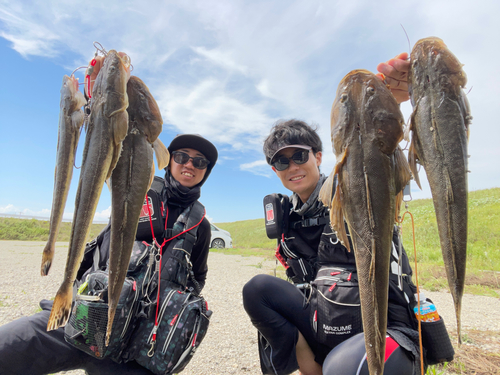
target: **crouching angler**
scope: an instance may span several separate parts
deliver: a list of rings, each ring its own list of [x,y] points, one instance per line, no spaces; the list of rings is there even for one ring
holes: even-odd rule
[[[144,205],[126,279],[121,293],[109,347],[103,345],[107,320],[103,324],[100,309],[106,305],[107,273],[110,228],[109,224],[87,247],[77,277],[79,281],[70,319],[66,326],[53,331],[45,331],[53,301],[44,300],[40,302],[41,312],[0,326],[0,374],[46,374],[83,368],[88,374],[147,374],[180,372],[189,361],[206,333],[211,312],[201,294],[208,270],[207,263],[211,233],[204,208],[199,201],[201,187],[207,179],[216,163],[218,155],[215,145],[199,135],[183,134],[174,138],[168,148],[171,158],[163,179],[156,176],[148,195],[148,203]],[[189,341],[191,348],[186,351],[185,341]]]
[[[326,178],[319,170],[322,159],[322,143],[316,131],[306,123],[295,119],[276,123],[265,141],[263,149],[268,163],[286,188],[292,192],[290,198],[283,194],[271,194],[264,199],[266,230],[270,238],[277,238],[277,256],[285,267],[288,281],[268,275],[257,275],[243,287],[243,301],[245,309],[257,331],[260,362],[263,374],[288,374],[298,369],[304,374],[359,374],[368,374],[364,361],[365,355],[357,273],[354,252],[350,252],[340,243],[330,227],[328,209],[318,201],[318,194]],[[412,271],[405,252],[395,230],[393,238],[389,295],[387,347],[392,349],[385,365],[388,370],[398,368],[398,372],[385,372],[403,375],[417,373],[419,359],[417,323],[413,310],[415,287],[411,281]],[[346,357],[353,359],[347,362]]]

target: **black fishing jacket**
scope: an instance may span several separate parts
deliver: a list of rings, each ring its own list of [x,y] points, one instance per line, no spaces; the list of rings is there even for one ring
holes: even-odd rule
[[[204,286],[208,269],[207,263],[211,236],[210,222],[204,217],[198,228],[196,240],[193,246],[190,259],[192,264],[192,269],[196,280],[201,288]],[[95,258],[95,249],[99,250],[98,264],[95,268],[105,270],[109,259],[110,237],[110,224],[103,229],[103,231],[90,244],[94,246],[87,246],[85,252],[84,257],[77,275],[77,280],[82,280],[87,272],[92,270]],[[171,228],[184,209],[178,206],[168,204],[168,202],[163,202],[167,205],[169,213],[167,221],[167,228]],[[176,241],[174,239],[172,243],[167,243],[163,249],[163,257],[162,264],[167,264],[168,255],[170,248]],[[163,244],[163,238],[158,238],[159,245]],[[192,282],[190,279],[187,286],[192,287]]]

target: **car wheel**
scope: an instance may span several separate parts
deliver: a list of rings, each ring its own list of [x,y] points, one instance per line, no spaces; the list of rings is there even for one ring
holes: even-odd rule
[[[212,248],[220,249],[225,248],[225,244],[224,240],[220,239],[221,238],[217,238],[212,241]]]

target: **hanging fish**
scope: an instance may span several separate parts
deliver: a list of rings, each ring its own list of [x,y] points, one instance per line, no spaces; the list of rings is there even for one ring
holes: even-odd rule
[[[342,244],[351,250],[345,226],[347,224],[354,249],[359,282],[360,298],[368,366],[371,375],[382,375],[384,366],[388,303],[388,292],[390,255],[396,212],[399,205],[397,197],[411,178],[407,162],[401,149],[398,145],[403,138],[403,116],[395,99],[384,83],[371,72],[364,70],[354,70],[346,75],[339,84],[331,115],[331,129],[333,148],[337,161],[333,171],[321,189],[319,199],[330,208],[330,216],[331,224]]]

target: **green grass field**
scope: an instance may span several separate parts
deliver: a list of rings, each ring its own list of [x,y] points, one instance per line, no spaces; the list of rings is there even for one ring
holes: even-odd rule
[[[482,190],[469,192],[468,235],[466,293],[482,294],[500,297],[500,188]],[[408,202],[408,211],[414,216],[417,267],[419,282],[426,289],[435,291],[448,288],[437,228],[436,219],[432,199],[423,199]],[[217,226],[230,232],[232,236],[234,249],[220,250],[228,254],[234,253],[246,255],[258,255],[273,258],[277,240],[269,240],[265,234],[264,219],[258,219],[226,223],[216,223]],[[411,262],[413,268],[415,268],[412,229],[410,216],[406,214],[402,225],[403,243]],[[402,214],[406,210],[402,207]]]
[[[500,188],[469,192],[468,243],[466,293],[491,295],[500,298]],[[433,204],[431,199],[409,201],[408,208],[414,218],[417,267],[420,285],[429,290],[447,289],[447,282],[441,253]],[[214,250],[228,254],[253,255],[273,259],[276,240],[267,239],[263,218],[251,220],[223,223],[216,223],[217,226],[230,232],[233,240],[234,249]],[[49,221],[0,218],[0,240],[26,240],[47,241],[49,232]],[[405,215],[403,226],[403,243],[414,269],[414,253],[411,221],[409,215]],[[69,241],[71,223],[62,223],[58,241]],[[89,240],[94,237],[104,228],[105,224],[93,224]]]

